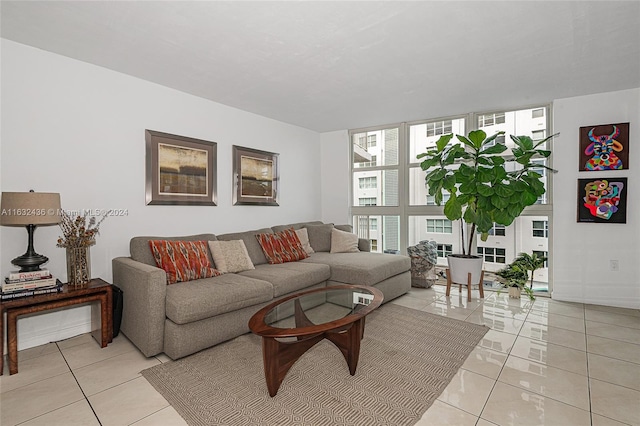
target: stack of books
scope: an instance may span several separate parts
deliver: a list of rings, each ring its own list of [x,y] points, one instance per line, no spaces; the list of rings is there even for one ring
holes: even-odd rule
[[[36,271],[26,272],[13,271],[9,275],[1,285],[0,300],[9,300],[17,298],[31,296],[41,294],[56,293],[61,291],[62,283],[51,275],[50,271],[46,270],[40,270]]]

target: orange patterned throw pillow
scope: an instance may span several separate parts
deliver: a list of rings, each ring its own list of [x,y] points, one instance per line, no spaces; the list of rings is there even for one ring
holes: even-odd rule
[[[221,272],[211,267],[211,264],[208,258],[208,247],[206,241],[179,241],[157,240],[150,240],[149,243],[154,258],[158,267],[166,271],[167,275],[167,284],[171,284],[221,275]]]
[[[292,262],[304,259],[309,257],[305,251],[295,231],[291,228],[272,234],[255,234],[269,264],[278,264],[288,262]]]

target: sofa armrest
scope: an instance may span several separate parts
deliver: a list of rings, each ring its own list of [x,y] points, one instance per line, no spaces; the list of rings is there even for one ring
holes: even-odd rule
[[[114,285],[122,289],[123,293],[123,316],[121,326],[122,332],[148,357],[161,353],[164,349],[165,302],[166,292],[166,274],[164,270],[139,262],[135,261],[128,257],[119,257],[112,260],[113,276]]]
[[[359,238],[358,243],[358,249],[361,251],[365,252],[369,252],[371,251],[371,247],[370,240],[361,238]]]

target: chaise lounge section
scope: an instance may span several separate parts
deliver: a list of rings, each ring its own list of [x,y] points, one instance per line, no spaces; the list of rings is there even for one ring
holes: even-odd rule
[[[221,235],[205,234],[176,237],[159,237],[139,236],[130,240],[130,257],[119,257],[112,260],[114,284],[123,290],[124,298],[121,331],[147,356],[153,356],[163,352],[172,359],[180,358],[249,332],[248,321],[255,312],[275,299],[303,290],[335,284],[357,284],[375,286],[382,291],[387,302],[407,292],[411,286],[410,259],[405,256],[369,252],[369,241],[357,240],[358,252],[332,252],[332,231],[352,232],[349,225],[336,226],[319,222],[306,222]],[[167,285],[167,273],[158,267],[149,245],[149,240],[188,241],[242,241],[254,268],[212,277]],[[309,245],[313,251],[307,258],[299,261],[274,264],[269,263],[256,236],[263,234],[269,235],[290,229],[307,231]],[[209,252],[210,265],[215,264]]]

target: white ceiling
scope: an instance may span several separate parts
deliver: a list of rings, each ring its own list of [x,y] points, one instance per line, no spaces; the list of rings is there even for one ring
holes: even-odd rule
[[[459,114],[477,110],[501,109],[545,103],[559,98],[640,87],[640,1],[505,2],[501,1],[442,2],[366,1],[245,2],[195,1],[1,1],[1,37],[88,62],[247,111],[321,132]]]

